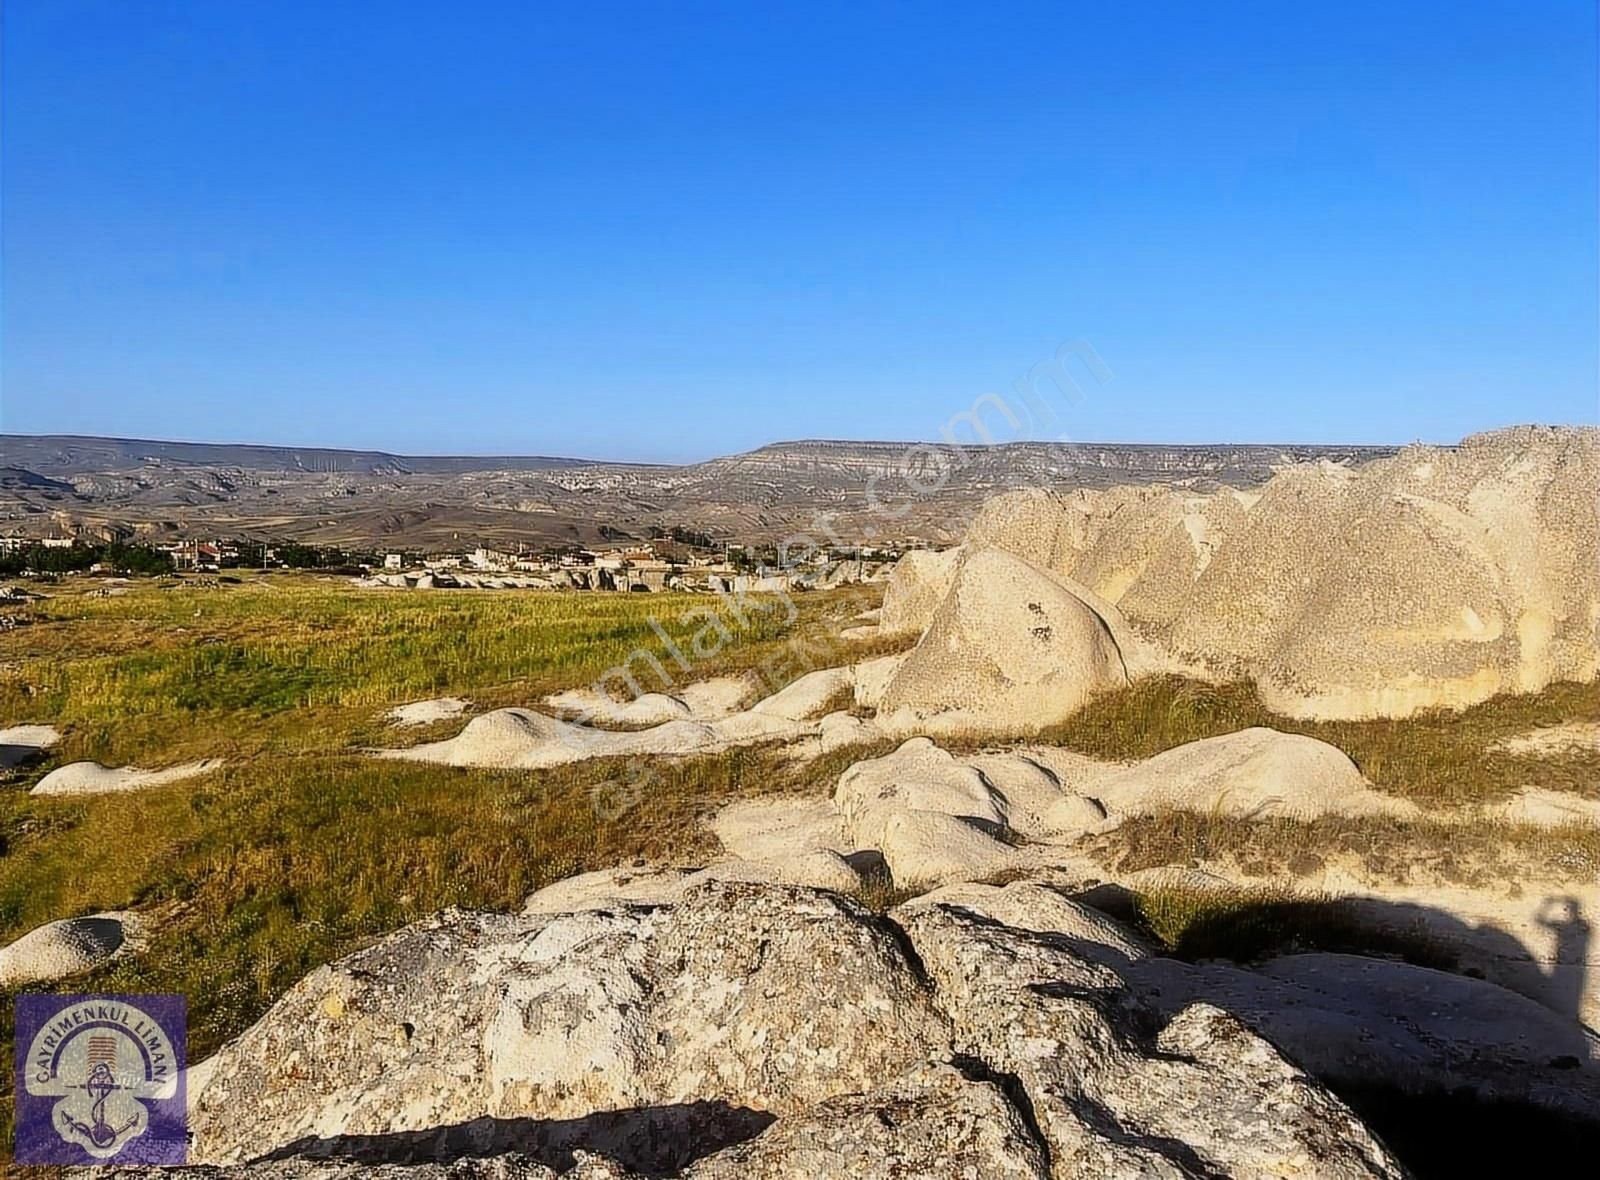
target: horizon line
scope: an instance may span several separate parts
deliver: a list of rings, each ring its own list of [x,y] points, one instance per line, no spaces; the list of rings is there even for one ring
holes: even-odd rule
[[[1237,448],[1335,448],[1400,450],[1412,444],[1454,449],[1462,440],[1434,442],[1418,438],[1401,441],[1352,441],[1322,442],[1303,440],[1246,441],[1201,440],[1167,441],[1084,439],[1007,439],[984,442],[976,439],[934,439],[914,440],[812,437],[773,440],[748,449],[715,453],[701,459],[682,461],[604,458],[535,452],[409,452],[371,446],[232,441],[52,432],[0,431],[0,441],[11,439],[41,441],[55,439],[72,442],[171,445],[201,447],[230,447],[266,451],[298,451],[370,455],[401,460],[532,460],[590,466],[681,467],[788,446],[862,446],[898,448],[946,447],[985,449],[1026,446],[1187,448],[1204,447]],[[1477,431],[1463,437],[1526,426],[1587,428],[1591,424],[1513,423],[1487,431]]]

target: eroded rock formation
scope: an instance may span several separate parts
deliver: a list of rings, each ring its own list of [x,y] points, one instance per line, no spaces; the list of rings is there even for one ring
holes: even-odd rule
[[[1521,427],[1469,438],[1457,448],[1414,447],[1354,469],[1325,461],[1285,467],[1255,493],[1226,489],[1207,495],[1176,488],[1127,487],[1096,493],[1027,489],[996,497],[975,517],[963,548],[901,564],[888,587],[883,625],[899,632],[931,630],[967,566],[1000,549],[1072,581],[1124,648],[1145,643],[1174,669],[1219,677],[1252,677],[1269,707],[1290,716],[1336,718],[1408,715],[1421,709],[1472,705],[1499,692],[1536,690],[1558,679],[1592,681],[1600,664],[1600,513],[1600,430]],[[980,721],[998,733],[1013,721],[1003,709]]]
[[[1043,887],[925,899],[879,918],[836,894],[779,886],[710,882],[688,890],[675,905],[507,917],[448,911],[305,978],[249,1031],[196,1071],[192,1118],[196,1161],[233,1164],[273,1155],[251,1174],[330,1177],[338,1173],[287,1160],[342,1156],[377,1164],[523,1153],[537,1166],[593,1177],[639,1173],[696,1177],[1110,1177],[1400,1177],[1402,1169],[1343,1104],[1234,1016],[1203,1000],[1160,1018],[1118,969],[1136,943],[1106,919]],[[476,1163],[464,1174],[501,1175],[495,1164]]]

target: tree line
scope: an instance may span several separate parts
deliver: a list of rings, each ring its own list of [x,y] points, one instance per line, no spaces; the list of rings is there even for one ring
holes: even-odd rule
[[[83,573],[97,567],[120,574],[154,576],[173,574],[177,568],[172,554],[145,543],[93,543],[76,540],[69,546],[48,546],[35,542],[0,555],[0,577],[15,577],[26,573],[55,574]],[[229,544],[230,553],[219,561],[220,568],[266,568],[270,563],[294,569],[343,570],[378,561],[376,554],[293,542],[238,541]]]
[[[87,571],[98,564],[124,574],[155,575],[173,573],[174,565],[171,555],[149,545],[115,542],[104,544],[86,544],[76,542],[70,546],[47,547],[37,543],[0,555],[0,576],[16,576],[26,572],[62,574]]]

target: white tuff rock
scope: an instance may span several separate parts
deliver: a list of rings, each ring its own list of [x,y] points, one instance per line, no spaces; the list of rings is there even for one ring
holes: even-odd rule
[[[1415,815],[1415,806],[1374,790],[1344,752],[1318,739],[1256,727],[1179,746],[1124,769],[1112,771],[1092,784],[1092,793],[1113,815],[1130,816],[1175,809],[1248,818],[1283,817],[1309,819],[1330,815]]]
[[[390,725],[401,727],[424,725],[461,716],[470,708],[471,702],[461,698],[443,697],[408,703],[389,710],[385,715]]]
[[[331,1155],[375,1166],[525,1153],[529,1168],[579,1166],[578,1176],[681,1175],[699,1180],[1007,1177],[1060,1180],[1117,1175],[1226,1177],[1241,1180],[1398,1180],[1402,1171],[1348,1109],[1235,1018],[1201,1002],[1160,1023],[1112,966],[1130,942],[1063,899],[1019,889],[929,899],[879,918],[832,894],[775,886],[710,883],[689,890],[671,907],[509,917],[446,912],[307,977],[206,1067],[191,1117],[196,1162],[234,1163],[270,1155],[241,1177],[343,1180],[310,1161]],[[457,1164],[457,1176],[497,1178],[495,1158]]]
[[[60,741],[61,733],[53,727],[48,725],[22,725],[0,729],[0,769],[11,769],[37,756]]]
[[[138,926],[133,914],[108,912],[83,917],[61,920],[36,928],[0,950],[0,986],[11,988],[56,981],[88,971],[108,961],[134,941]]]
[[[1464,707],[1501,692],[1532,692],[1556,680],[1592,681],[1600,667],[1600,519],[1600,429],[1520,427],[1468,438],[1457,448],[1412,447],[1354,470],[1325,462],[1285,467],[1256,494],[1225,490],[1207,496],[1174,489],[1125,487],[1081,496],[1029,491],[996,496],[973,521],[965,545],[944,555],[924,555],[890,580],[896,611],[885,604],[884,630],[928,628],[956,593],[945,578],[982,546],[1009,553],[1077,582],[1096,598],[1085,598],[1115,631],[1131,667],[1133,639],[1152,645],[1171,666],[1218,677],[1249,676],[1273,710],[1295,717],[1341,718],[1403,716],[1431,707]],[[1107,613],[1114,606],[1130,633]]]
[[[179,782],[218,770],[223,764],[222,760],[203,760],[159,770],[143,770],[131,767],[110,768],[93,761],[76,762],[58,768],[43,777],[30,793],[39,796],[77,796],[127,792]]]
[[[1117,641],[1106,621],[1054,575],[1015,556],[993,549],[970,553],[961,560],[949,592],[918,643],[892,678],[881,700],[879,722],[887,728],[918,732],[1032,733],[1072,714],[1096,693],[1128,683],[1128,676]]]

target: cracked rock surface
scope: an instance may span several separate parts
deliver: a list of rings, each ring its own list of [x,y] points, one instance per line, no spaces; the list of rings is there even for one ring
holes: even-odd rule
[[[675,903],[508,916],[447,911],[306,977],[255,1026],[192,1074],[192,1160],[283,1180],[335,1180],[360,1174],[476,1178],[683,1176],[695,1180],[876,1178],[1401,1177],[1402,1169],[1344,1105],[1234,1016],[1202,1001],[1162,1017],[1126,984],[1123,967],[1138,945],[1107,919],[1039,884],[945,891],[877,916],[836,893],[783,885],[712,880],[685,890]]]

